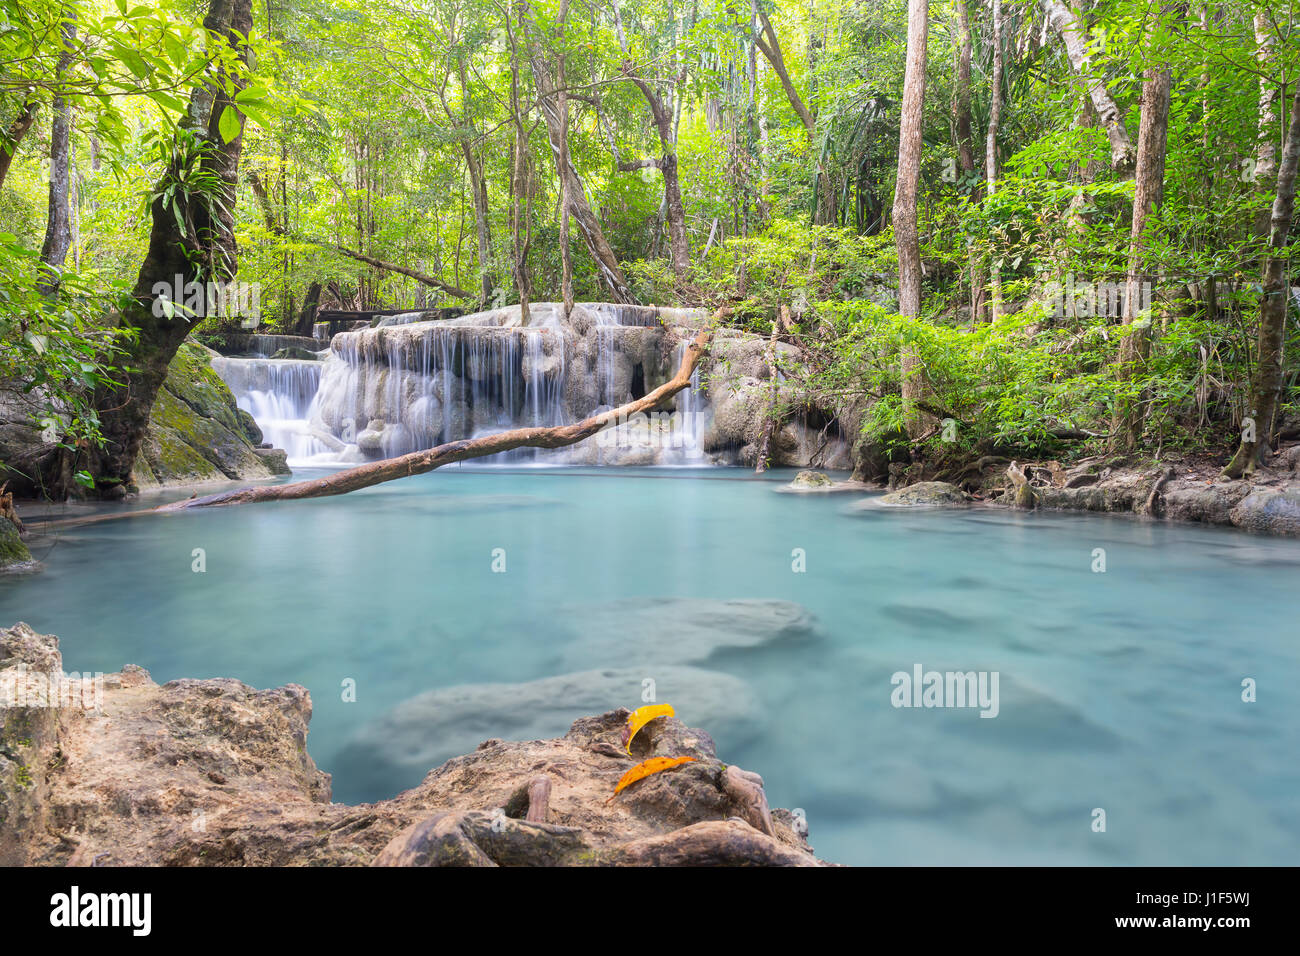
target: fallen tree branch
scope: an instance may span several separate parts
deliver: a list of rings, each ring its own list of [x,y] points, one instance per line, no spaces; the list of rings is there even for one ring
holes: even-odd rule
[[[425,450],[340,471],[323,478],[280,485],[252,487],[179,501],[151,510],[162,513],[214,506],[323,497],[343,494],[392,480],[426,473],[447,464],[491,455],[523,447],[556,448],[572,445],[592,436],[605,428],[625,421],[634,415],[651,410],[689,386],[692,375],[710,341],[712,330],[711,324],[702,329],[689,347],[674,377],[640,399],[569,425],[521,428],[481,437],[450,442]],[[724,307],[714,314],[715,323],[730,311]]]

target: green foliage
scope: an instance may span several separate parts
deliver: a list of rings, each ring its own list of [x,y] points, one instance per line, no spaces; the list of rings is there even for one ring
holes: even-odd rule
[[[95,387],[112,379],[111,362],[122,333],[102,326],[103,309],[113,302],[112,283],[100,275],[62,272],[58,295],[49,299],[36,289],[36,278],[41,274],[38,254],[18,243],[12,234],[0,234],[0,381],[21,383],[22,391],[37,398],[33,424],[48,436],[47,440],[71,446],[99,440],[98,420],[90,400]]]

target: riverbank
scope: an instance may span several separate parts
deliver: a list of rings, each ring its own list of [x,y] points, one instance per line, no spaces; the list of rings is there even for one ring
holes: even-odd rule
[[[418,786],[390,799],[356,806],[331,802],[331,776],[318,770],[306,747],[313,702],[305,688],[296,684],[260,691],[233,679],[175,680],[160,686],[139,666],[104,676],[64,675],[58,641],[20,624],[0,631],[0,692],[20,705],[0,708],[0,865],[188,865],[488,866],[497,865],[820,865],[789,811],[768,809],[760,777],[723,764],[709,735],[672,718],[659,718],[638,733],[628,754],[621,740],[628,710],[577,719],[562,738],[519,742],[486,739],[474,751],[433,769]],[[622,775],[641,761],[664,756],[693,759],[613,793]]]
[[[1087,512],[1237,528],[1253,534],[1300,536],[1300,442],[1283,442],[1266,467],[1261,467],[1251,479],[1222,480],[1222,463],[1216,455],[1167,456],[1153,461],[1129,457],[1097,456],[1066,463],[1054,460],[1034,462],[1016,461],[988,455],[959,468],[894,468],[888,482],[830,481],[810,477],[785,489],[851,492],[874,488],[887,493],[877,501],[886,505],[932,507],[974,504],[1028,511]]]

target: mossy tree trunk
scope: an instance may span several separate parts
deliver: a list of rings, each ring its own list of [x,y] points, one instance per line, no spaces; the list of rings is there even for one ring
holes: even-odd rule
[[[90,450],[89,468],[97,497],[120,498],[131,490],[132,471],[148,426],[153,406],[176,351],[203,316],[168,315],[155,307],[154,285],[164,282],[170,290],[176,284],[224,282],[233,278],[237,267],[233,215],[244,119],[233,103],[245,83],[239,75],[228,76],[230,87],[219,81],[194,90],[182,128],[192,134],[200,155],[187,155],[184,137],[156,189],[151,208],[152,225],[148,249],[131,296],[120,318],[121,325],[134,330],[123,354],[115,359],[115,384],[99,387],[94,398],[104,443]],[[215,37],[232,48],[241,62],[247,63],[246,39],[252,28],[251,0],[212,0],[202,25]],[[170,204],[161,195],[173,183],[188,162],[220,183],[215,195],[176,190]],[[220,133],[222,114],[228,109],[238,122],[233,132],[228,118],[225,137]]]

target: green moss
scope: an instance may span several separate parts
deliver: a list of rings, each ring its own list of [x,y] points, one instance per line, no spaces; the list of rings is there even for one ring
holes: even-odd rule
[[[21,539],[15,525],[6,518],[0,517],[0,568],[32,561],[32,555]]]

